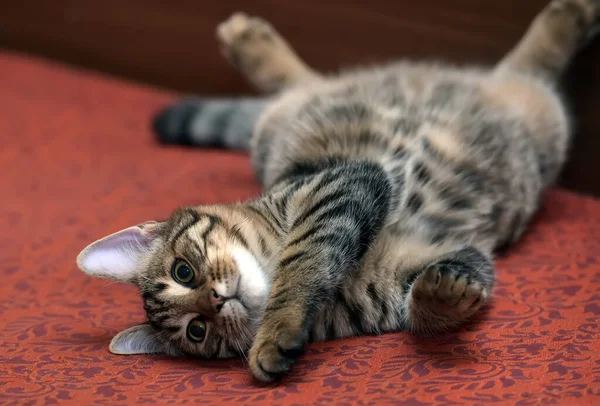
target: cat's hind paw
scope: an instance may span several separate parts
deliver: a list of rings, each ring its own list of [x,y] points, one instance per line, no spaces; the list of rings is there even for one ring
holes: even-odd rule
[[[406,299],[407,319],[408,326],[411,331],[422,334],[435,334],[447,330],[460,324],[472,316],[486,303],[490,296],[493,283],[493,268],[490,261],[476,250],[469,248],[458,252],[451,256],[429,266],[419,275],[410,288]]]

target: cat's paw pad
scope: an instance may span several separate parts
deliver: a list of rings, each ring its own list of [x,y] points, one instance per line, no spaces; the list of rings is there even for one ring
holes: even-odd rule
[[[430,265],[415,281],[410,292],[411,310],[421,313],[429,313],[433,316],[442,316],[458,320],[464,319],[475,313],[483,304],[489,296],[489,292],[480,281],[468,274],[461,272],[460,268],[455,268],[438,264]]]
[[[222,23],[217,28],[216,33],[224,54],[233,64],[239,67],[248,68],[249,65],[258,63],[260,58],[264,58],[277,37],[276,32],[269,23],[262,19],[257,17],[250,17],[244,13],[238,12]]]
[[[259,332],[250,350],[249,357],[250,366],[253,376],[257,379],[263,382],[271,382],[280,378],[289,371],[298,358],[304,351],[306,340],[304,332],[291,329],[280,328],[276,330],[263,330]]]

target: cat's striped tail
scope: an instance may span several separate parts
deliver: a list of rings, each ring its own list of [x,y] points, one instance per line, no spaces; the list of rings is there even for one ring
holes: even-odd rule
[[[235,149],[248,150],[251,136],[256,122],[267,105],[269,100],[265,98],[190,98],[178,102],[167,107],[161,111],[153,118],[152,125],[153,131],[161,142],[168,144],[174,144]]]

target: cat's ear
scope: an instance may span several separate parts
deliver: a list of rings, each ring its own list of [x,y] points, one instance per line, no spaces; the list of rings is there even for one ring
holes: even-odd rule
[[[157,229],[161,223],[150,221],[117,232],[92,243],[83,250],[77,257],[77,265],[84,272],[92,276],[128,283],[136,283],[141,264],[150,251],[152,244],[158,236]]]
[[[116,335],[111,341],[109,348],[110,352],[114,354],[121,355],[146,354],[163,354],[169,352],[164,344],[157,340],[156,333],[149,324],[144,323],[132,327],[125,330]]]

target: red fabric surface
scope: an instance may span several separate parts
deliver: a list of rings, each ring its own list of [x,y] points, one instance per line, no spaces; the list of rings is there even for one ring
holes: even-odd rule
[[[0,54],[0,183],[1,197],[0,258],[0,404],[100,404],[115,405],[136,403],[269,404],[292,405],[327,404],[405,404],[409,405],[500,404],[600,404],[600,202],[558,190],[549,195],[542,213],[524,240],[497,263],[498,281],[494,304],[477,322],[437,340],[422,340],[403,333],[314,344],[281,385],[260,386],[251,379],[244,360],[202,362],[197,360],[156,356],[118,356],[108,353],[108,343],[115,333],[145,319],[136,288],[93,279],[77,270],[74,257],[89,242],[118,229],[150,219],[163,219],[178,205],[236,201],[259,193],[248,160],[244,155],[158,146],[152,139],[148,125],[152,113],[175,96],[107,78],[9,54]]]

